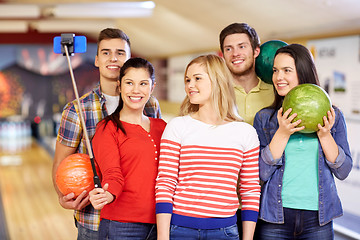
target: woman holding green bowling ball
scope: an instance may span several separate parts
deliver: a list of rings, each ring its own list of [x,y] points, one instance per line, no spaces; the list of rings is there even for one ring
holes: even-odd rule
[[[291,108],[283,112],[282,103],[284,98],[289,91],[298,85],[307,83],[319,85],[318,77],[312,56],[306,47],[298,44],[291,44],[278,49],[275,55],[272,78],[276,91],[273,105],[258,112],[255,117],[254,125],[259,136],[260,144],[259,169],[260,177],[263,182],[258,227],[258,238],[267,240],[272,239],[294,239],[298,236],[302,239],[334,239],[332,219],[342,216],[343,212],[340,201],[335,187],[334,176],[342,180],[346,178],[352,169],[352,160],[347,139],[346,125],[343,114],[337,107],[333,106],[323,118],[324,125],[318,124],[319,131],[311,133],[301,133],[305,126],[299,127],[301,120],[293,121],[298,113],[291,113]]]

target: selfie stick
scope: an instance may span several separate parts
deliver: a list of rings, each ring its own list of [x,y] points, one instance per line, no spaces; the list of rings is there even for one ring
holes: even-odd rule
[[[74,48],[74,34],[62,34],[61,37],[61,44],[64,49],[68,64],[72,81],[72,83],[77,103],[79,110],[79,115],[81,123],[83,127],[83,132],[85,139],[87,149],[90,159],[94,176],[93,181],[94,179],[94,184],[95,188],[97,188],[101,187],[101,185],[99,177],[97,174],[92,150],[85,123],[81,105],[80,103],[79,96],[74,76],[71,64],[69,53],[69,47],[72,51]]]

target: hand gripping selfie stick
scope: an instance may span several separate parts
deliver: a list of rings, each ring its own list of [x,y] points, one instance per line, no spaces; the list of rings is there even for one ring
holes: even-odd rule
[[[86,127],[83,114],[82,108],[80,103],[79,96],[74,76],[71,64],[70,55],[72,56],[74,52],[86,52],[86,37],[82,36],[75,37],[75,34],[67,33],[69,34],[61,34],[61,38],[57,37],[54,38],[54,52],[59,54],[59,39],[61,46],[61,53],[66,56],[70,72],[73,87],[79,111],[79,115],[81,123],[83,127],[83,133],[85,138],[86,146],[89,155],[94,176],[93,181],[94,179],[94,184],[95,188],[101,187],[100,180],[95,167],[94,158],[91,146]],[[75,44],[77,40],[78,44]],[[78,49],[75,47],[79,46]]]

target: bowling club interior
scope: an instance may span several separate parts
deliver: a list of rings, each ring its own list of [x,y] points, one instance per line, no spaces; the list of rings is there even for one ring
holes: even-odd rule
[[[65,56],[54,53],[53,39],[66,32],[86,37],[86,53],[76,53],[70,57],[78,92],[80,96],[94,88],[99,80],[99,73],[94,64],[97,34],[104,28],[113,27],[123,29],[130,37],[132,56],[147,58],[155,67],[157,85],[153,94],[159,100],[163,119],[169,121],[178,114],[180,104],[184,97],[183,78],[185,67],[194,57],[209,53],[221,55],[219,48],[219,33],[226,26],[234,22],[245,22],[254,27],[263,43],[273,40],[303,44],[309,48],[321,70],[334,67],[320,61],[321,56],[333,57],[344,49],[358,58],[341,57],[339,62],[355,66],[350,68],[337,66],[333,74],[321,81],[322,87],[330,91],[330,95],[344,112],[348,127],[349,140],[354,162],[351,179],[337,184],[345,215],[333,222],[337,239],[360,239],[360,211],[354,201],[360,197],[360,151],[358,146],[360,129],[360,104],[352,98],[360,93],[360,73],[351,78],[353,72],[360,68],[360,2],[356,0],[301,0],[297,1],[275,0],[240,0],[196,0],[171,1],[165,0],[141,1],[71,1],[35,0],[30,3],[26,0],[0,1],[0,239],[76,239],[77,232],[74,223],[72,211],[64,209],[59,205],[57,195],[53,187],[51,172],[55,143],[62,110],[67,103],[75,99],[68,63]],[[340,93],[334,84],[346,89]]]

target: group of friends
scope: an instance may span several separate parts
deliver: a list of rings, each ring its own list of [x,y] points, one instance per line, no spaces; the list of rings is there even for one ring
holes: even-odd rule
[[[324,123],[316,133],[301,133],[300,120],[292,121],[297,115],[289,110],[284,112],[281,106],[285,95],[295,86],[306,83],[320,85],[312,55],[306,47],[298,44],[291,44],[280,48],[275,55],[273,69],[273,85],[266,83],[257,77],[255,70],[255,60],[260,52],[260,40],[255,30],[246,23],[232,23],[221,31],[219,38],[222,57],[212,54],[196,57],[186,67],[184,78],[186,96],[180,107],[180,114],[167,123],[162,119],[158,101],[152,94],[156,84],[154,68],[150,62],[142,58],[130,58],[130,39],[122,30],[109,28],[101,31],[98,38],[98,46],[95,64],[100,73],[100,84],[80,98],[88,134],[91,139],[94,158],[98,166],[102,187],[83,193],[75,198],[73,193],[63,196],[53,181],[61,206],[66,209],[73,209],[79,240],[90,239],[217,239],[334,239],[332,220],[344,213],[335,187],[334,176],[344,180],[352,169],[352,160],[347,139],[346,124],[342,112],[334,105],[323,119]],[[67,103],[63,111],[56,143],[53,167],[53,177],[62,160],[73,153],[87,153],[86,146],[79,117],[77,102]]]

